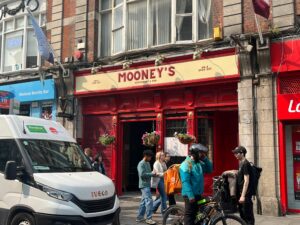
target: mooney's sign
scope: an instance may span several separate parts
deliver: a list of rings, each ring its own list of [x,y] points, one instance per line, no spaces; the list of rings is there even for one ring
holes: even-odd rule
[[[169,85],[185,83],[189,83],[200,80],[207,79],[216,79],[225,78],[229,76],[238,75],[238,71],[236,55],[222,57],[198,60],[165,65],[128,70],[122,70],[96,74],[95,75],[77,76],[76,79],[76,94],[81,94],[95,92],[104,92],[118,90],[140,88],[149,87],[157,85]]]
[[[278,95],[278,119],[281,120],[285,120],[300,119],[300,94],[284,94],[282,95]]]

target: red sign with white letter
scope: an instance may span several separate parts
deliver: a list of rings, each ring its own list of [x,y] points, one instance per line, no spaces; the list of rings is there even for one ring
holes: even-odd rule
[[[283,94],[277,96],[278,104],[277,109],[278,107],[278,119],[281,120],[291,120],[300,119],[300,94]]]

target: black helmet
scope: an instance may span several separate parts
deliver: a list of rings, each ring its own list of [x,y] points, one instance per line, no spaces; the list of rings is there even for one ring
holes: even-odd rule
[[[198,153],[203,152],[207,153],[208,152],[208,148],[205,146],[199,143],[194,143],[196,144],[192,144],[189,149],[190,154],[200,154]]]

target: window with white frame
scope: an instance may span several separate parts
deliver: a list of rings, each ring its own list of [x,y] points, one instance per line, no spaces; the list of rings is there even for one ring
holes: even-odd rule
[[[31,22],[27,14],[22,14],[22,15],[4,19],[0,23],[0,44],[1,48],[0,60],[1,64],[0,69],[1,72],[9,72],[21,70],[29,68],[35,68],[42,63],[38,53],[38,49],[37,42],[34,31],[32,27]],[[45,13],[40,13],[34,16],[38,22],[40,26],[44,28],[46,23],[46,18]]]
[[[133,50],[149,48],[162,45],[186,42],[193,42],[211,38],[212,34],[212,13],[211,0],[100,0],[100,36],[99,51],[100,57],[110,56],[121,52]]]

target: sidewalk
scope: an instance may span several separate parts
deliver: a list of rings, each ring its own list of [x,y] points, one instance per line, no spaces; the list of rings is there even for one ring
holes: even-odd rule
[[[137,224],[135,221],[139,204],[140,198],[139,193],[130,193],[120,197],[121,205],[121,225],[132,225]],[[276,217],[266,216],[256,215],[256,225],[300,225],[300,215],[290,215],[283,217]],[[155,220],[158,224],[162,224],[162,218],[160,214],[154,214],[153,216],[153,220]],[[145,223],[140,223],[141,225]]]

